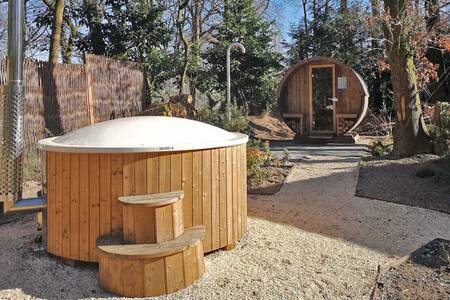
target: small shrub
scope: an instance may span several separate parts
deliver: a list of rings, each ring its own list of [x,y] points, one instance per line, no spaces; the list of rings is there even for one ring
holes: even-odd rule
[[[262,183],[269,175],[269,170],[265,166],[265,162],[266,158],[263,152],[257,148],[247,148],[247,164],[248,178],[249,184],[254,186]]]
[[[275,159],[271,151],[270,150],[270,144],[268,141],[264,141],[262,144],[262,149],[264,157],[264,165],[268,167],[269,166],[270,166],[274,163]]]
[[[429,125],[428,129],[433,147],[435,154],[444,155],[449,153],[449,147],[448,142],[450,138],[450,103],[439,103],[440,111],[439,120],[438,124]]]
[[[382,142],[378,141],[371,145],[370,148],[371,154],[374,156],[378,156],[378,157],[386,155],[389,151],[389,146],[383,144]]]
[[[282,161],[285,166],[289,161],[290,157],[290,155],[289,150],[286,148],[283,149]]]
[[[248,142],[247,145],[248,148],[260,148],[261,144],[261,141],[260,140],[256,138],[250,137]]]
[[[229,120],[228,117],[227,112],[215,111],[209,107],[203,107],[197,111],[197,118],[198,120],[221,128],[231,132],[239,132],[249,134],[250,132],[249,124],[242,110],[234,108],[231,111],[231,117]]]

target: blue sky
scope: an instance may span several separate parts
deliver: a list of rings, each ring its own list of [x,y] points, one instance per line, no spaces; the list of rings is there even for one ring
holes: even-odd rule
[[[281,29],[281,31],[283,39],[287,40],[289,39],[289,35],[288,35],[290,27],[292,24],[296,24],[298,23],[300,18],[301,12],[299,5],[295,1],[295,5],[293,1],[283,1],[281,8],[282,19],[281,20],[277,20]]]

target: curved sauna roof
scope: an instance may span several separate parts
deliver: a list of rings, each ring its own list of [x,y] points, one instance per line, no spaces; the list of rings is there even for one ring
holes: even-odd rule
[[[181,118],[158,116],[140,116],[112,120],[81,128],[61,136],[44,139],[39,141],[40,148],[47,151],[68,152],[108,153],[133,152],[160,152],[194,150],[232,146],[246,143],[249,136],[239,133],[233,133],[205,123]]]

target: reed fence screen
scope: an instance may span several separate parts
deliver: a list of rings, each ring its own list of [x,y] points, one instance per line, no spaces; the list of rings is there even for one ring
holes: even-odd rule
[[[81,127],[114,118],[130,116],[143,109],[145,98],[145,77],[138,64],[130,62],[116,60],[100,56],[86,55],[84,64],[52,64],[45,62],[27,59],[24,62],[25,116],[26,156],[37,156],[37,140],[47,137],[62,134]],[[4,58],[0,63],[0,100],[5,99],[7,79],[7,62]],[[3,126],[1,116],[0,118],[0,130]],[[3,107],[3,103],[0,103],[0,111]]]

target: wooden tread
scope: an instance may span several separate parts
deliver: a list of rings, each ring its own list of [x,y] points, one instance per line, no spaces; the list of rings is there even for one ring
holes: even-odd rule
[[[4,202],[4,212],[7,213],[17,212],[32,211],[37,211],[42,210],[46,208],[46,203],[45,199],[41,197],[36,197],[38,198],[29,198],[21,199],[14,203],[13,202],[9,203]]]
[[[111,256],[116,256],[132,258],[154,258],[163,257],[182,252],[204,238],[205,232],[204,226],[196,226],[184,230],[186,231],[176,239],[157,244],[125,244],[123,240],[120,238],[106,236],[99,237],[97,241],[97,249],[104,254]]]
[[[133,206],[137,205],[149,207],[155,207],[168,205],[176,202],[184,197],[183,191],[174,191],[172,192],[160,193],[147,195],[125,196],[118,197],[119,202],[125,206]]]

